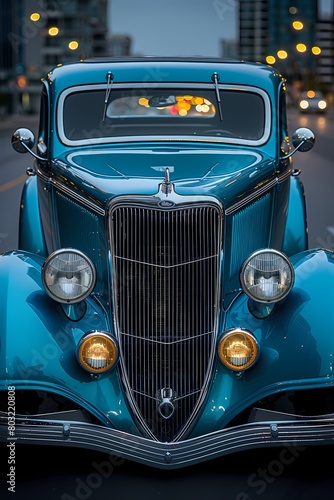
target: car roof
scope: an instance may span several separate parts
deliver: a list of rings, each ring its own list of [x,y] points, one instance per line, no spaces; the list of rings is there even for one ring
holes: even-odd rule
[[[71,86],[83,84],[105,84],[107,72],[112,72],[114,83],[133,82],[156,84],[160,82],[172,82],[213,83],[212,76],[217,72],[219,83],[247,85],[253,85],[270,91],[284,79],[275,68],[264,64],[233,59],[225,58],[193,57],[166,57],[145,56],[141,57],[125,57],[121,58],[107,57],[90,59],[59,65],[49,72],[48,77],[49,82],[53,84],[53,91],[59,91]]]

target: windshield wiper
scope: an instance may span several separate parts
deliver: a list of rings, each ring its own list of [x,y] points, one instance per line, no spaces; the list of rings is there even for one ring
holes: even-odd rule
[[[218,73],[216,72],[214,72],[211,77],[211,80],[214,82],[216,94],[218,105],[220,120],[221,121],[223,121],[223,118],[221,104],[220,98],[219,87],[218,83],[220,79]]]
[[[106,75],[107,84],[106,89],[105,97],[104,102],[103,120],[103,124],[105,122],[106,112],[109,99],[112,86],[114,78],[113,74],[109,71]]]

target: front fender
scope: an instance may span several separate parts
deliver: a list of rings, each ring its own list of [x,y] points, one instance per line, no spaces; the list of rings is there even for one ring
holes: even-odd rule
[[[239,295],[226,314],[224,331],[230,328],[240,327],[249,330],[256,338],[260,347],[260,355],[256,364],[240,376],[224,367],[217,357],[216,371],[201,419],[194,431],[194,435],[199,435],[204,432],[208,432],[208,426],[213,430],[221,429],[238,414],[263,398],[287,391],[323,388],[333,386],[334,382],[334,252],[320,249],[300,253],[292,258],[295,271],[295,282],[292,290],[285,300],[276,306],[271,314],[266,319],[257,319],[249,312],[248,299],[243,293]]]
[[[18,245],[20,249],[41,255],[42,256],[47,257],[47,252],[40,213],[37,179],[36,174],[27,179],[24,185],[21,197],[19,225],[19,238]]]
[[[80,321],[72,321],[64,313],[62,307],[45,293],[41,280],[41,269],[44,259],[31,253],[18,251],[5,254],[0,257],[0,297],[0,389],[5,391],[9,384],[15,386],[17,390],[26,389],[49,391],[66,397],[88,411],[106,425],[118,427],[125,430],[133,429],[132,422],[120,391],[120,386],[116,369],[95,380],[80,367],[76,359],[77,344],[83,335],[92,330],[110,331],[107,317],[101,306],[92,298],[86,299],[87,309],[85,316]]]
[[[307,215],[304,188],[299,176],[299,170],[290,176],[290,189],[288,206],[288,210],[285,229],[282,248],[283,251],[286,255],[291,256],[308,249],[309,245],[308,238]]]

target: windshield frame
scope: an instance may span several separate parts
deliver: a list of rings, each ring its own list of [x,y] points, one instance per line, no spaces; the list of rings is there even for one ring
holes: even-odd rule
[[[171,142],[208,142],[243,145],[256,147],[265,144],[268,140],[270,136],[272,127],[271,108],[271,104],[269,96],[263,89],[249,85],[223,84],[219,84],[219,90],[227,90],[249,92],[257,94],[263,99],[264,109],[264,134],[257,140],[211,135],[136,135],[89,137],[83,139],[71,140],[66,136],[64,126],[64,104],[66,99],[70,94],[92,90],[106,91],[107,84],[85,84],[70,87],[62,91],[58,98],[56,115],[57,119],[57,131],[60,141],[67,146],[82,146],[100,144],[113,144],[135,142],[162,142],[166,141]],[[151,84],[147,83],[114,83],[111,92],[115,89],[123,90],[136,89],[141,90],[162,88],[160,89],[173,89],[188,93],[189,91],[212,90],[213,88],[212,84],[194,83],[179,83],[170,82],[166,83],[155,83]]]

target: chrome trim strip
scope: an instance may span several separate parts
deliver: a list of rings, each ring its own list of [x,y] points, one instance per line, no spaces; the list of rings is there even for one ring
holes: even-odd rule
[[[280,175],[277,176],[277,179],[278,183],[284,182],[284,181],[292,175],[293,175],[293,171],[292,171],[291,167],[285,171]]]
[[[291,173],[291,168],[284,172],[284,173],[270,181],[264,186],[255,191],[248,196],[244,198],[244,199],[225,209],[225,216],[229,215],[235,212],[257,198],[261,197],[264,194],[277,184],[279,184],[285,181],[290,177]]]
[[[188,440],[171,443],[155,442],[145,438],[107,427],[75,421],[44,419],[27,416],[23,418],[16,415],[15,442],[20,444],[75,447],[89,449],[110,454],[155,468],[162,469],[175,469],[189,466],[223,456],[260,447],[289,446],[332,445],[334,438],[334,415],[328,415],[317,417],[310,417],[296,418],[292,415],[274,413],[271,420],[228,428]],[[8,442],[7,416],[0,416],[0,442]]]
[[[80,195],[70,188],[52,178],[47,176],[39,170],[37,170],[36,173],[45,183],[49,183],[53,185],[62,195],[66,194],[69,198],[73,198],[74,200],[79,202],[87,208],[97,213],[98,215],[105,216],[106,212],[103,208],[100,207],[96,204],[88,200],[83,196]]]
[[[212,255],[207,257],[191,260],[187,262],[173,265],[161,265],[147,262],[139,260],[131,259],[117,256],[116,254],[115,259],[121,259],[122,261],[131,262],[138,264],[145,265],[149,267],[153,267],[165,269],[175,269],[173,268],[188,266],[198,262],[207,261],[218,257],[218,254],[214,254]]]
[[[130,338],[141,339],[145,341],[146,342],[152,342],[164,345],[168,345],[177,344],[191,340],[198,339],[199,337],[203,337],[208,335],[212,332],[205,332],[195,336],[189,337],[179,340],[168,342],[164,342],[142,337],[136,336],[135,335],[124,332],[118,332],[122,335],[126,336]]]
[[[251,146],[258,146],[264,144],[269,138],[271,131],[271,107],[269,95],[262,89],[246,85],[227,85],[223,84],[219,85],[219,89],[224,90],[229,90],[246,91],[258,94],[263,98],[265,111],[264,134],[261,139],[253,141],[244,139],[232,138],[218,138],[214,136],[178,136],[132,136],[108,137],[84,139],[73,141],[67,138],[64,132],[63,110],[64,102],[67,96],[72,93],[90,90],[106,90],[108,84],[83,85],[70,87],[62,91],[58,99],[56,113],[58,134],[62,143],[68,146],[77,146],[84,145],[128,142],[147,142],[168,141],[183,142],[187,141],[196,142],[203,142],[246,145]],[[137,83],[113,83],[113,89],[136,89],[158,88],[179,88],[187,90],[196,89],[213,89],[213,85],[209,83],[195,84],[186,82],[182,83]]]
[[[242,200],[236,203],[225,209],[225,215],[229,215],[235,212],[246,205],[263,195],[278,183],[278,179],[276,176],[274,179],[270,181],[264,186],[258,189],[249,195],[247,196]]]

